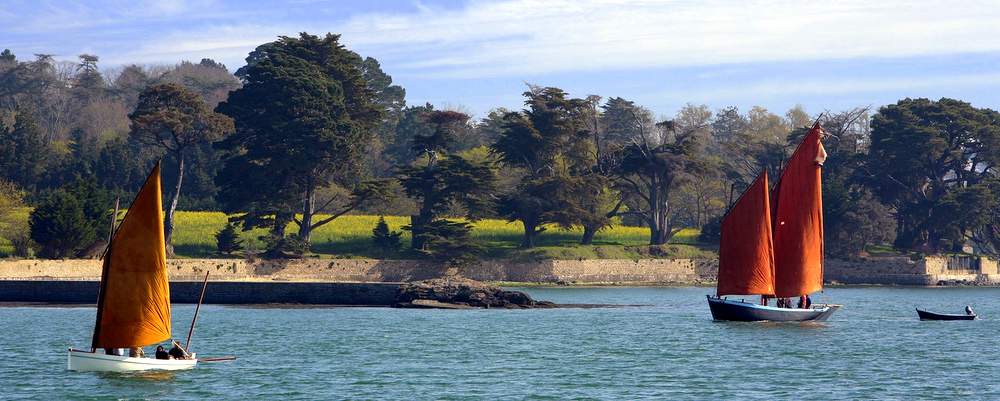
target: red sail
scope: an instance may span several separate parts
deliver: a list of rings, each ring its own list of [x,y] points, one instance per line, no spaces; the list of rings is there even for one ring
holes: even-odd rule
[[[768,176],[765,170],[742,195],[722,221],[721,226],[721,233],[717,295],[742,294],[751,294],[770,295],[774,294],[774,257],[772,247],[772,235],[768,187]]]
[[[822,127],[817,123],[807,134],[789,160],[781,176],[775,196],[774,223],[775,283],[775,297],[793,297],[808,294],[822,289],[823,275],[823,228],[821,170],[826,154],[821,142]]]

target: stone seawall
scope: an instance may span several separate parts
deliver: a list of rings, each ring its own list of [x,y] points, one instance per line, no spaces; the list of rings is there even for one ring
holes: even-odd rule
[[[874,257],[849,260],[826,259],[824,278],[829,282],[848,284],[922,285],[935,285],[953,283],[965,283],[983,285],[1000,285],[997,261],[985,257],[971,256],[952,257],[938,256],[930,256],[914,259],[904,256],[895,257]]]
[[[215,282],[404,282],[446,277],[463,277],[481,281],[588,284],[676,284],[689,285],[712,284],[717,279],[717,260],[667,259],[618,260],[554,260],[527,262],[483,261],[467,267],[449,268],[424,261],[404,260],[342,259],[249,260],[241,259],[172,259],[167,261],[170,281],[202,281],[206,272],[211,272],[210,281]],[[1000,282],[997,261],[985,258],[966,258],[957,263],[954,259],[932,256],[915,260],[904,257],[876,257],[851,260],[826,259],[824,276],[828,282],[846,284],[935,285],[944,282],[961,282],[996,285]],[[96,260],[0,260],[0,280],[99,280],[102,264]]]
[[[310,282],[247,282],[223,281],[209,283],[204,300],[205,304],[263,304],[278,303],[367,306],[389,306],[393,304],[400,283],[332,283]],[[85,280],[0,280],[0,302],[22,303],[95,304],[98,296],[99,281]],[[172,281],[170,285],[171,303],[197,303],[202,287],[202,282],[186,281]]]
[[[690,284],[714,281],[715,265],[713,261],[698,261],[687,259],[665,260],[652,259],[642,260],[557,260],[515,263],[496,261],[485,261],[467,267],[448,268],[422,261],[402,260],[342,259],[309,259],[248,261],[243,259],[170,259],[168,263],[168,273],[172,281],[178,280],[199,281],[210,271],[210,281],[285,281],[308,282],[404,282],[451,276],[459,276],[481,281],[505,282],[580,283],[667,283]],[[0,279],[17,280],[99,280],[102,264],[96,260],[13,260],[0,262]]]

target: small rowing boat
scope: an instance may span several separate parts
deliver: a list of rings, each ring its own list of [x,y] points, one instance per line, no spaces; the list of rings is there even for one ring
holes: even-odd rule
[[[970,314],[944,314],[927,311],[916,308],[916,311],[920,320],[933,320],[944,321],[967,320],[975,320],[979,317],[974,313]]]

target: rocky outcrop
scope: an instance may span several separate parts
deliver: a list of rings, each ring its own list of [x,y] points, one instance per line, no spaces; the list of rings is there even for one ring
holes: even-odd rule
[[[511,309],[534,308],[555,308],[555,304],[545,301],[536,301],[523,292],[505,290],[499,287],[472,280],[461,278],[444,278],[406,283],[402,284],[397,292],[396,307],[415,308],[461,309],[470,307],[479,308],[506,308]]]

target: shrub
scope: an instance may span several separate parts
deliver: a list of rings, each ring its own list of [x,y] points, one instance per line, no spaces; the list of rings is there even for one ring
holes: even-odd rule
[[[39,255],[46,258],[65,258],[73,255],[78,251],[94,242],[97,238],[97,233],[95,227],[97,222],[87,219],[82,202],[74,195],[63,190],[56,190],[46,195],[30,215],[30,226],[31,238],[40,246]]]
[[[435,220],[423,226],[421,233],[415,235],[421,239],[422,247],[416,251],[431,259],[451,266],[458,266],[474,262],[483,251],[482,245],[471,237],[472,224],[464,222],[455,222],[447,220]]]
[[[228,255],[244,249],[243,245],[243,241],[239,236],[236,225],[230,222],[218,232],[215,234],[218,252]]]
[[[292,235],[280,236],[273,233],[269,233],[259,238],[264,242],[265,248],[264,256],[267,258],[292,258],[301,257],[308,249],[308,244],[296,235]]]
[[[380,216],[378,222],[373,230],[372,240],[373,244],[380,252],[382,257],[383,257],[396,251],[400,248],[401,244],[400,238],[403,233],[396,231],[391,231],[383,216]]]

